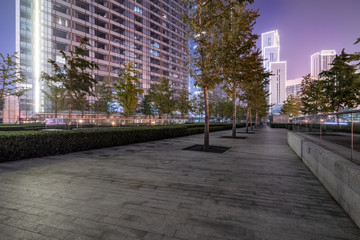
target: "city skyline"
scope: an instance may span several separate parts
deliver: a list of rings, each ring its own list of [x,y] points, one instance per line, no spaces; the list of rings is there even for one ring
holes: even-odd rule
[[[356,27],[356,23],[360,22],[360,15],[357,13],[360,8],[360,1],[356,0],[345,0],[341,1],[335,0],[255,0],[250,8],[259,10],[260,18],[259,16],[254,27],[254,32],[260,36],[257,46],[261,49],[261,33],[277,29],[281,38],[281,57],[280,61],[287,61],[288,65],[288,79],[298,78],[310,73],[311,55],[322,50],[334,49],[339,54],[344,47],[347,53],[352,53],[356,51],[360,51],[360,45],[353,45],[357,38],[360,38],[360,29]]]
[[[282,58],[279,60],[286,60],[288,63],[288,78],[291,79],[301,77],[310,73],[310,59],[311,55],[322,50],[333,49],[338,53],[344,48],[346,52],[351,53],[360,50],[359,46],[353,44],[360,35],[360,29],[355,27],[355,23],[360,22],[360,16],[357,12],[360,7],[360,1],[354,0],[346,0],[342,1],[332,0],[295,0],[291,1],[281,0],[255,0],[254,4],[249,6],[254,9],[259,9],[260,17],[258,18],[253,31],[261,36],[261,33],[277,29],[282,37]],[[0,19],[4,24],[0,25],[0,29],[4,37],[0,38],[0,53],[11,53],[15,51],[15,1],[6,1],[1,3],[0,14]],[[327,13],[322,18],[317,15],[320,13]],[[261,41],[259,37],[258,43],[258,47],[261,48]]]

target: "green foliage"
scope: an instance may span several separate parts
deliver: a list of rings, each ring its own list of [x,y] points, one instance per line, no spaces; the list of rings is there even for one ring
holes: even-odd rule
[[[169,79],[165,77],[161,77],[160,82],[159,84],[153,84],[149,90],[149,95],[151,99],[154,108],[157,112],[159,116],[159,118],[161,118],[163,114],[171,114],[176,108],[174,97],[174,92],[171,88],[170,84]]]
[[[270,126],[272,128],[285,128],[289,130],[292,130],[293,124],[291,123],[271,123]]]
[[[65,62],[62,66],[57,64],[58,63],[54,60],[49,59],[48,62],[52,65],[54,74],[52,76],[46,73],[42,72],[42,78],[48,81],[52,81],[59,82],[66,90],[66,94],[68,99],[69,119],[71,119],[71,114],[72,106],[75,101],[76,96],[77,97],[81,98],[84,94],[89,95],[93,95],[92,90],[97,81],[92,75],[91,71],[99,68],[96,63],[92,61],[87,60],[87,46],[89,46],[87,37],[82,39],[80,46],[75,46],[75,51],[70,51],[68,56],[64,51],[60,51],[61,55]]]
[[[50,104],[49,108],[53,110],[55,114],[55,118],[57,118],[57,114],[59,110],[61,110],[65,109],[65,95],[66,90],[58,80],[53,81],[47,80],[45,82],[46,90],[42,90],[43,94],[44,94],[46,99],[45,104],[50,103]],[[55,77],[57,76],[50,76],[50,78]]]
[[[0,134],[0,162],[5,161],[10,161],[27,158],[41,157],[58,154],[63,154],[78,151],[117,146],[155,140],[177,137],[186,136],[192,134],[197,134],[205,132],[203,126],[188,127],[187,125],[172,125],[168,126],[163,126],[136,128],[117,128],[89,130],[67,131],[54,131],[50,132],[42,131],[15,132],[3,134]],[[228,124],[218,124],[211,127],[211,131],[227,130],[232,126]]]
[[[326,112],[339,112],[340,109],[354,108],[358,106],[360,102],[359,98],[360,94],[360,80],[357,74],[355,74],[356,68],[348,63],[352,58],[342,50],[341,54],[336,56],[332,64],[332,68],[329,70],[321,72],[319,76],[322,80],[325,96],[325,108]]]
[[[117,99],[124,112],[123,112],[126,117],[132,116],[136,111],[139,106],[139,100],[138,96],[143,93],[143,90],[137,87],[140,83],[138,76],[139,72],[133,68],[133,63],[129,62],[128,64],[124,64],[125,70],[119,74],[113,86],[114,86],[116,93]]]
[[[291,96],[288,96],[282,107],[281,111],[282,113],[290,116],[297,117],[300,115],[301,106],[301,102],[300,97],[294,97],[293,95],[289,95]]]
[[[91,107],[87,97],[86,93],[82,92],[77,94],[76,94],[74,98],[73,109],[81,111],[82,115],[83,118],[84,116],[84,112],[90,110]]]
[[[140,105],[140,109],[141,113],[142,113],[147,116],[154,116],[155,114],[155,110],[153,106],[152,107],[152,102],[151,97],[148,93],[147,95],[145,95]]]
[[[233,116],[233,107],[234,109],[233,102],[228,98],[223,98],[216,101],[215,106],[215,110],[214,115],[218,118],[232,118]]]
[[[324,103],[324,98],[323,81],[319,80],[315,80],[311,78],[310,74],[309,74],[305,76],[304,75],[301,85],[301,93],[300,98],[302,106],[301,111],[304,114],[316,115],[317,114],[324,111],[325,108]]]
[[[189,97],[190,95],[188,90],[185,86],[179,93],[179,97],[176,101],[176,106],[179,111],[180,111],[182,119],[183,117],[184,119],[185,115],[189,114],[190,111],[191,113],[192,107],[191,101]]]
[[[0,125],[0,129],[1,135],[5,134],[4,130],[5,131],[26,131],[41,130],[45,128],[45,124],[9,124],[3,124],[5,125]]]
[[[21,83],[24,83],[26,80],[22,73],[23,70],[19,68],[18,64],[16,62],[17,58],[18,59],[16,51],[12,54],[7,54],[5,57],[1,52],[0,55],[0,109],[1,111],[4,103],[4,99],[6,95],[14,95],[19,90],[15,87]]]
[[[196,96],[194,94],[190,100],[191,106],[191,112],[200,117],[200,118],[205,115],[205,100],[204,93],[200,93],[200,94]],[[209,114],[210,116],[214,114],[215,112],[215,97],[212,91],[209,91],[208,94],[208,108]]]
[[[96,100],[93,106],[95,112],[100,113],[105,113],[106,117],[110,117],[110,115],[114,113],[116,109],[114,109],[110,103],[111,103],[113,98],[112,89],[111,85],[109,80],[105,81],[105,82],[97,84],[95,94]]]

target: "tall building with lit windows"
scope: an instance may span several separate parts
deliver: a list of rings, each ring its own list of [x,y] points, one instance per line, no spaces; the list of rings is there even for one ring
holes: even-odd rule
[[[329,70],[332,67],[331,64],[335,58],[336,56],[336,51],[334,50],[323,50],[321,51],[316,53],[312,55],[311,56],[311,77],[318,79],[321,72],[325,70]]]
[[[47,62],[50,58],[60,64],[64,63],[59,51],[68,51],[79,45],[82,38],[87,37],[90,41],[88,58],[98,64],[99,70],[92,72],[96,79],[100,82],[107,78],[114,79],[123,69],[122,63],[133,62],[140,73],[140,87],[147,91],[152,85],[158,83],[161,76],[168,77],[176,94],[184,87],[188,87],[188,70],[186,66],[187,55],[185,50],[186,46],[185,26],[182,21],[182,17],[185,12],[184,6],[181,0],[16,0],[16,49],[20,54],[19,63],[26,70],[27,84],[30,89],[21,101],[21,114],[30,116],[39,113],[48,113],[50,109],[47,104],[42,90],[46,90],[40,78],[41,72],[51,73],[51,67]],[[95,100],[90,98],[90,102]]]
[[[288,80],[286,82],[286,98],[292,95],[295,97],[300,95],[301,93],[301,85],[303,78],[298,78],[294,79]]]
[[[286,91],[287,69],[287,61],[280,61],[280,37],[277,30],[262,33],[262,53],[264,61],[264,68],[273,74],[270,78],[269,89],[269,94],[268,103],[271,107],[270,110],[272,114],[279,114],[282,107],[283,103],[286,99]]]

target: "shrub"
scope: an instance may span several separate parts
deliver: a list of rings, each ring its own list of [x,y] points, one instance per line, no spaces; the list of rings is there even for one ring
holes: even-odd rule
[[[163,139],[203,133],[205,129],[201,126],[175,125],[169,125],[167,126],[161,126],[134,128],[115,128],[83,130],[61,131],[49,131],[1,132],[0,137],[0,162],[29,158],[42,157],[51,155],[62,154],[79,151],[102,148]],[[210,131],[217,131],[231,129],[231,124],[211,124]]]

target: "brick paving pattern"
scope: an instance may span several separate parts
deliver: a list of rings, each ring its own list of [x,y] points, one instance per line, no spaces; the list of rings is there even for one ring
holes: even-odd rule
[[[246,139],[229,139],[220,137],[230,135],[230,131],[212,133],[210,141],[214,145],[232,147],[223,154],[181,150],[196,144],[201,144],[203,135],[198,135],[117,147],[0,164],[0,239],[40,239],[49,240],[53,239],[148,240],[196,240],[253,239],[272,239],[276,240],[303,239],[327,240],[332,239],[360,239],[360,231],[347,215],[286,144],[286,130],[265,128],[248,135]]]

